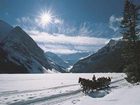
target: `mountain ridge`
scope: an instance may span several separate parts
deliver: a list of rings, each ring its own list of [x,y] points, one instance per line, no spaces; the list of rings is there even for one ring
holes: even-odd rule
[[[55,71],[62,71],[62,69],[58,66],[60,65],[51,65],[51,64],[45,56],[44,52],[35,42],[23,29],[18,26],[15,27],[6,30],[9,30],[3,34],[4,37],[2,39],[0,43],[1,50],[1,54],[4,53],[6,53],[5,60],[7,60],[11,64],[16,65],[13,67],[25,68],[21,73],[50,73],[48,72],[52,70]],[[8,25],[10,24],[2,21],[0,25],[0,26],[4,25],[4,27],[13,27]],[[1,58],[0,62],[2,62],[6,65],[2,59]],[[13,70],[13,74],[15,69],[15,73],[17,73],[16,68]],[[1,65],[0,70],[4,69],[3,68]],[[5,73],[8,73],[6,70],[5,71]],[[1,33],[1,29],[0,31]],[[17,72],[19,73],[21,72]]]
[[[110,39],[109,43],[100,49],[94,54],[93,54],[86,58],[78,61],[73,67],[70,71],[72,72],[79,73],[85,73],[102,72],[122,72],[123,65],[124,61],[123,63],[122,53],[124,45],[124,42],[120,40],[119,41],[111,40]]]
[[[60,58],[57,54],[50,52],[45,52],[46,57],[50,60],[54,62],[60,66],[65,69],[69,68],[70,65],[68,64],[69,63]]]

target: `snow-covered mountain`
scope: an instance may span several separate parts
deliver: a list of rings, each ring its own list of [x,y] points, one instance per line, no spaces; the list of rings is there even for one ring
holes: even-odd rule
[[[51,52],[46,52],[45,54],[47,58],[51,61],[56,63],[58,65],[65,69],[69,68],[70,65],[67,63],[69,62],[67,62],[62,59],[57,55]]]
[[[81,72],[79,73],[87,72],[85,73],[90,72],[88,73],[93,72],[122,72],[123,65],[124,61],[123,63],[122,53],[124,45],[124,42],[120,40],[119,41],[111,40],[109,40],[111,41],[97,52],[86,58],[78,61],[73,67],[70,71],[73,72]]]
[[[26,69],[22,64],[17,64],[14,62],[8,59],[10,58],[6,57],[8,56],[7,52],[4,51],[1,45],[0,46],[0,73],[28,73],[27,67]]]
[[[90,52],[76,52],[78,53],[68,54],[59,54],[60,58],[67,62],[68,62],[68,64],[72,66],[73,65],[78,61],[81,59],[82,59],[90,55],[92,53]]]
[[[18,26],[15,26],[17,27],[11,29],[12,26],[9,26],[10,25],[2,21],[0,22],[0,26],[4,28],[5,30],[3,33],[3,39],[1,41],[1,48],[6,54],[5,59],[9,61],[7,62],[12,62],[13,64],[18,65],[22,67],[26,68],[26,72],[33,73],[41,73],[50,72],[51,70],[55,71],[56,70],[61,71],[61,68],[55,67],[54,65],[52,66],[51,64],[45,56],[45,55],[42,49],[39,47],[38,46],[30,36]],[[3,68],[1,65],[0,70],[4,69]],[[5,73],[9,73],[6,71],[5,69]],[[7,28],[9,29],[5,29],[5,28],[9,27]],[[14,69],[13,72],[14,74]],[[1,30],[0,32],[2,32]],[[3,62],[2,60],[1,62]],[[16,74],[16,71],[15,72]]]

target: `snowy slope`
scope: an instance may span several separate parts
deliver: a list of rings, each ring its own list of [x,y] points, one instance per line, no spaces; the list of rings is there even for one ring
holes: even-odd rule
[[[132,85],[128,83],[125,79],[124,80],[125,76],[124,74],[110,73],[105,74],[103,73],[97,73],[95,74],[97,77],[104,76],[110,76],[112,77],[112,81],[110,87],[110,88],[102,90],[96,91],[93,93],[86,94],[86,95],[81,92],[81,88],[77,82],[79,77],[82,77],[91,79],[93,75],[93,74],[41,74],[35,75],[30,74],[26,75],[0,75],[0,85],[1,83],[0,92],[0,105],[52,105],[139,105],[140,103],[139,96],[140,98],[140,85]]]
[[[62,59],[57,55],[51,52],[46,52],[45,54],[48,59],[53,62],[65,69],[69,67],[70,66],[67,62]]]
[[[72,66],[74,64],[81,59],[90,55],[91,53],[92,52],[76,52],[78,53],[68,54],[59,54],[60,58],[67,62],[68,62],[68,64]],[[94,53],[92,53],[92,54],[93,54]]]
[[[18,63],[20,62],[22,64],[28,69],[30,73],[38,73],[45,72],[42,70],[46,70],[49,69],[49,65],[47,61],[47,59],[45,59],[44,53],[30,37],[19,27],[18,26],[14,28],[8,33],[8,34],[6,38],[3,40],[4,46],[4,50],[8,52],[8,55],[9,59],[10,59],[15,62]]]
[[[47,58],[50,66],[51,66],[52,69],[51,70],[47,70],[48,73],[66,73],[67,72],[66,68],[63,67],[59,65],[55,62]]]
[[[124,64],[123,57],[122,59],[122,54],[125,43],[126,42],[124,42],[120,40],[118,41],[114,40],[110,40],[108,44],[107,44],[103,47],[100,49],[95,53],[85,58],[80,60],[74,64],[72,69],[70,70],[71,72],[84,73],[93,73],[98,72],[96,73],[103,72],[122,72]]]
[[[0,66],[0,73],[47,73],[51,71],[52,72],[61,72],[62,70],[60,66],[53,64],[52,66],[52,62],[49,62],[47,58],[45,56],[44,52],[27,33],[18,26],[14,27],[14,28],[7,23],[3,21],[0,21],[0,35],[1,33],[3,37],[4,36],[0,42],[0,46],[1,50],[0,54],[1,54],[5,53],[3,59],[0,59],[0,62],[5,65],[5,67]],[[9,69],[11,65],[12,68],[12,66],[14,67],[13,72]],[[6,69],[6,63],[8,67],[9,64],[9,68]],[[8,62],[7,64],[5,61],[6,59]],[[17,69],[16,71],[16,69],[20,68],[19,72]],[[21,70],[22,67],[25,70]],[[20,72],[21,71],[23,72]]]

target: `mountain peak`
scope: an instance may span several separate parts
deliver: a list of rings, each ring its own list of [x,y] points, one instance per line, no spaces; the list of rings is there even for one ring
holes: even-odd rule
[[[20,26],[16,26],[15,29],[19,29],[22,30]]]
[[[24,32],[25,33],[21,27],[19,26],[17,26],[13,28],[12,31],[13,31],[16,32],[14,31],[19,32]]]

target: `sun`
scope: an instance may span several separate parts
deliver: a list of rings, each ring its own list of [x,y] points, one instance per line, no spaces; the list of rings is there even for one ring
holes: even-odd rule
[[[52,23],[53,19],[53,16],[51,12],[49,11],[43,11],[41,12],[39,17],[40,23],[42,26],[46,26],[51,23]]]

